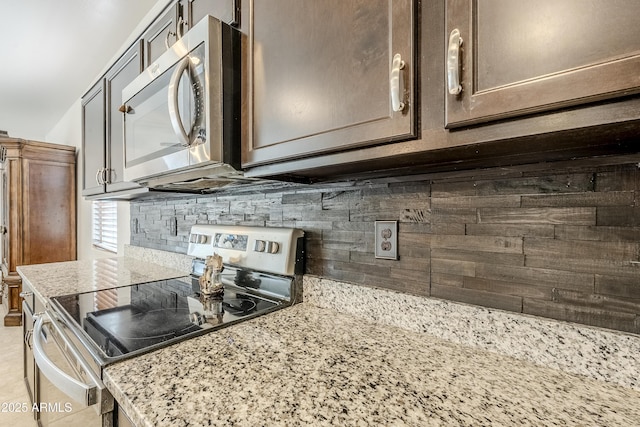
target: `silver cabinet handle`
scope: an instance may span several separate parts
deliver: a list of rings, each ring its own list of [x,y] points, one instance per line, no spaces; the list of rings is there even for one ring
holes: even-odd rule
[[[392,108],[394,112],[399,112],[404,110],[405,105],[402,101],[403,89],[401,82],[401,70],[405,67],[405,63],[402,59],[400,53],[393,56],[392,66],[390,80],[390,90],[391,94]]]
[[[51,361],[44,350],[42,329],[45,323],[53,326],[52,322],[47,313],[43,313],[42,315],[37,317],[35,323],[33,331],[33,350],[35,361],[41,373],[57,388],[74,400],[88,406],[97,403],[97,381],[95,385],[86,384],[70,376],[63,371]],[[91,370],[81,358],[77,352],[70,344],[65,342],[65,347],[64,351],[70,352],[81,365],[84,371],[88,374],[92,374]],[[97,380],[92,378],[94,382]]]
[[[190,143],[189,137],[181,121],[178,103],[178,99],[179,95],[178,90],[181,76],[189,66],[190,58],[187,56],[179,63],[171,78],[168,93],[168,103],[169,115],[172,126],[182,146],[189,147]]]
[[[460,83],[460,48],[463,42],[458,29],[455,29],[450,33],[447,57],[447,70],[448,92],[452,95],[457,95],[462,92],[462,87]]]
[[[110,176],[106,175],[108,174],[108,170],[106,168],[102,168],[97,171],[96,176],[96,180],[98,184],[99,185],[103,185],[109,183],[110,183]],[[109,181],[106,180],[109,178]]]
[[[33,292],[25,291],[19,293],[19,296],[24,299],[32,296],[33,294]]]
[[[176,42],[182,38],[183,36],[183,31],[182,26],[187,23],[186,22],[181,15],[178,18],[175,28],[175,32],[171,31],[168,31],[165,40],[165,44],[166,50],[170,50],[171,45],[168,38],[172,36],[176,38]],[[179,12],[180,14],[183,12]],[[177,7],[178,5],[174,6]]]
[[[187,23],[183,18],[182,16],[179,16],[176,26],[176,32],[177,38],[178,40],[182,39],[182,38],[184,34],[183,25],[186,25]]]
[[[112,183],[111,182],[111,170],[106,168],[104,168],[103,171],[102,176],[103,174],[103,183],[108,184]]]
[[[166,50],[169,50],[171,46],[169,41],[169,37],[171,36],[175,37],[176,35],[177,34],[171,31],[168,31],[165,40],[165,44]]]

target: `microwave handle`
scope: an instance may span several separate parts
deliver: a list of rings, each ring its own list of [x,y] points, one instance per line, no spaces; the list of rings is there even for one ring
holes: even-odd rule
[[[187,147],[191,145],[188,134],[183,125],[180,116],[178,101],[178,92],[180,80],[182,75],[188,67],[191,59],[187,56],[179,63],[170,80],[168,91],[168,106],[170,119],[173,129],[181,144],[183,146]]]

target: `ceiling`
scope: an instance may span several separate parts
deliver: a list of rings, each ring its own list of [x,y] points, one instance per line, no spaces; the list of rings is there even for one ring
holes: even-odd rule
[[[157,2],[166,4],[168,0],[12,0],[0,2],[0,14],[3,18],[0,28],[0,130],[8,131],[10,136],[28,139],[44,140],[47,134],[106,68],[109,63],[120,50]]]

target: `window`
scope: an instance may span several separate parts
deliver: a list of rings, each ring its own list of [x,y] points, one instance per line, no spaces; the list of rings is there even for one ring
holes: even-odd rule
[[[117,252],[117,202],[113,201],[92,201],[92,241],[94,246],[108,251]]]
[[[113,286],[117,286],[118,280],[118,263],[112,259],[106,259],[100,263],[93,263],[92,270],[93,277],[99,277],[101,282]],[[116,288],[111,289],[105,289],[94,293],[94,302],[93,311],[99,310],[103,310],[118,307],[118,292]]]

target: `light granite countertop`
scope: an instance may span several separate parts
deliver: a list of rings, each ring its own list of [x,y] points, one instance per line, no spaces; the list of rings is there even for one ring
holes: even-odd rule
[[[621,426],[640,425],[640,385],[636,379],[640,363],[640,337],[594,328],[492,310],[305,276],[303,303],[106,367],[103,374],[105,384],[137,426],[354,425],[416,426],[443,425],[540,425]],[[41,298],[186,276],[190,257],[131,247],[124,257],[17,267],[21,276]]]
[[[91,260],[74,261],[18,266],[17,271],[21,277],[34,291],[40,298],[44,299],[61,295],[127,286],[151,281],[182,277],[189,274],[185,271],[167,267],[147,261],[129,257],[111,257]]]
[[[372,322],[307,303],[303,303],[107,367],[104,374],[105,384],[137,426],[159,426],[337,425],[341,426],[374,425],[440,426],[445,425],[532,425],[629,426],[638,424],[640,417],[640,391],[544,367],[510,357],[445,341],[426,334]]]

